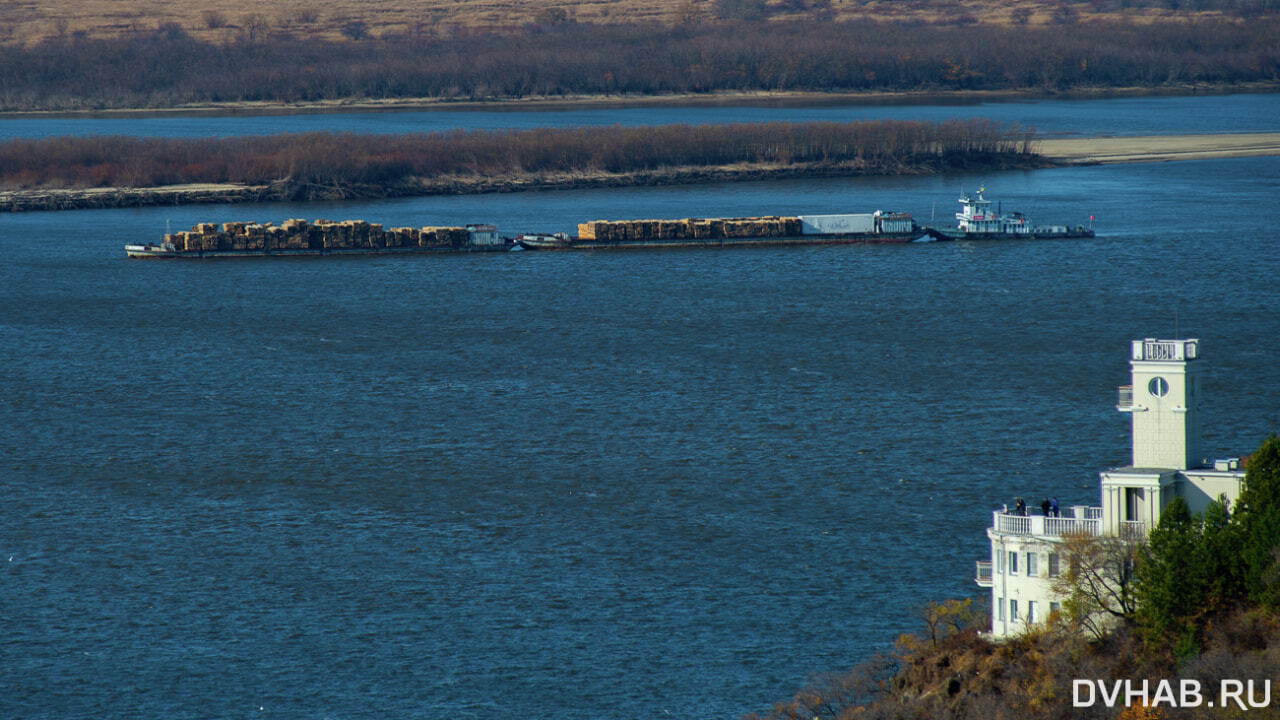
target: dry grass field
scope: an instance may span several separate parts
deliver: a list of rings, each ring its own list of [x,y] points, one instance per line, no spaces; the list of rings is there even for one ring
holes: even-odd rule
[[[357,2],[333,0],[273,0],[256,4],[231,0],[4,0],[0,5],[0,42],[29,43],[56,36],[106,37],[154,30],[166,24],[176,24],[195,38],[206,41],[228,41],[244,37],[286,33],[298,37],[334,39],[394,35],[433,36],[476,30],[511,30],[531,24],[569,20],[584,23],[651,22],[673,25],[713,18],[715,12],[713,0],[361,0]],[[868,19],[907,22],[1046,24],[1059,19],[1064,7],[1079,19],[1124,17],[1140,19],[1188,15],[1150,7],[1120,10],[1122,2],[1064,3],[1055,0],[1005,0],[995,3],[972,0],[829,0],[767,0],[774,19]]]

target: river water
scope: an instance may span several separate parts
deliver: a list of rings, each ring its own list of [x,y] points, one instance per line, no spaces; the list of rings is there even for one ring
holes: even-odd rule
[[[1127,460],[1128,422],[1114,410],[1116,386],[1127,383],[1127,341],[1150,335],[1200,337],[1207,365],[1205,445],[1219,455],[1245,454],[1280,427],[1280,202],[1280,159],[1258,158],[901,178],[830,179],[300,205],[272,204],[16,214],[0,217],[0,608],[0,718],[263,718],[516,717],[595,720],[661,716],[730,719],[788,697],[812,674],[845,669],[918,626],[916,611],[927,600],[983,596],[971,580],[992,509],[1018,496],[1097,504],[1097,470]],[[1094,240],[795,248],[152,262],[126,261],[121,246],[202,221],[363,218],[396,226],[494,221],[505,231],[568,230],[584,219],[905,209],[925,221],[955,212],[957,192],[985,182],[991,197],[1042,222],[1096,222]],[[1219,99],[1264,108],[1274,96]],[[720,109],[721,120],[756,110]]]
[[[115,117],[27,118],[0,118],[0,140],[67,135],[112,135],[178,137],[225,136],[320,131],[367,133],[412,133],[465,129],[492,130],[566,126],[650,125],[685,123],[852,121],[882,119],[943,121],[954,118],[989,118],[1002,123],[1036,129],[1048,136],[1112,134],[1125,135],[1276,131],[1280,109],[1280,94],[1240,94],[1175,97],[1122,98],[1102,100],[1030,100],[1022,102],[867,106],[863,105],[718,107],[629,107],[531,112],[508,110],[466,110],[277,115]]]

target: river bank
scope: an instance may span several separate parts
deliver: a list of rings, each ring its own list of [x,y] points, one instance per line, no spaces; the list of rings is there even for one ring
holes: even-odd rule
[[[1092,87],[1057,90],[1044,88],[996,90],[925,90],[858,92],[767,91],[725,91],[698,93],[537,96],[464,100],[441,98],[352,98],[306,102],[247,101],[188,104],[168,107],[90,108],[74,110],[0,110],[0,119],[102,117],[139,118],[196,115],[201,116],[263,116],[365,112],[448,111],[543,111],[651,107],[788,107],[951,104],[958,105],[1039,100],[1077,100],[1280,92],[1280,82],[1255,82],[1247,83],[1185,83],[1160,86]]]

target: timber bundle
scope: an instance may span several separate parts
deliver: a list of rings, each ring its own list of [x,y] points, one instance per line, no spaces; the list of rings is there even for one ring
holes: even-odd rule
[[[245,250],[306,250],[386,248],[463,248],[469,243],[469,230],[464,227],[400,227],[384,229],[382,224],[353,220],[337,222],[321,219],[311,223],[302,219],[288,219],[280,227],[270,223],[227,222],[219,229],[215,223],[201,223],[194,226],[192,231],[174,233],[164,236],[178,251]]]
[[[631,240],[664,240],[736,238],[787,237],[799,236],[802,232],[801,219],[796,217],[763,216],[765,217],[664,220],[624,220],[614,221],[598,220],[578,224],[579,239],[605,242]]]

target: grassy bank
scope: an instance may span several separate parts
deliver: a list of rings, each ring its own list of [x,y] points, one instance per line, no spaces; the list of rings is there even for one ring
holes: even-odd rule
[[[897,121],[845,123],[765,123],[697,126],[571,128],[489,132],[465,131],[410,135],[292,134],[251,137],[187,139],[108,137],[61,137],[0,143],[0,208],[27,209],[218,201],[219,194],[231,200],[301,200],[453,193],[506,192],[526,189],[616,186],[822,175],[925,173],[956,169],[1031,167],[1045,162],[1031,151],[1029,133],[981,119],[938,123]],[[200,186],[187,191],[160,191],[175,185]]]

